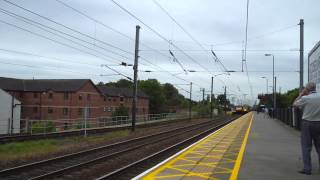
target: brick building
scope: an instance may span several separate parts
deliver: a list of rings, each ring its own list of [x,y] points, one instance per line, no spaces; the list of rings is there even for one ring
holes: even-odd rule
[[[46,120],[59,121],[69,123],[83,118],[84,108],[88,108],[88,118],[97,119],[111,116],[116,107],[123,106],[128,107],[131,111],[132,101],[132,94],[130,89],[120,89],[101,87],[96,86],[90,79],[38,79],[34,80],[30,79],[17,79],[0,77],[0,88],[6,91],[22,102],[21,109],[21,118],[25,120]],[[149,104],[149,99],[144,93],[140,92],[138,102],[138,114],[148,114]]]
[[[100,91],[104,94],[107,99],[107,101],[111,105],[106,108],[107,112],[111,112],[116,108],[120,106],[123,106],[128,108],[129,110],[129,114],[131,114],[132,110],[133,93],[132,89],[124,88],[116,88],[104,86],[97,86]],[[138,115],[147,115],[149,112],[149,98],[144,92],[140,91],[138,91],[138,95],[137,112]]]

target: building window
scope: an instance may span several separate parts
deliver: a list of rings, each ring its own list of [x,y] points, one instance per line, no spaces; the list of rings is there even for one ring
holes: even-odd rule
[[[89,94],[87,94],[87,100],[90,101],[91,99],[91,95]]]
[[[82,95],[79,95],[79,100],[82,100]]]
[[[108,112],[112,112],[112,107],[108,107]]]
[[[53,93],[49,93],[48,98],[51,99],[53,98]]]
[[[33,93],[33,97],[36,98],[38,98],[38,93],[34,92],[36,93]]]
[[[83,108],[79,108],[78,111],[78,115],[83,115]]]
[[[116,102],[116,98],[113,98],[113,101]]]
[[[112,101],[112,98],[110,97],[108,97],[108,101]]]
[[[106,101],[106,97],[104,97],[104,101]]]
[[[63,108],[63,115],[68,115],[68,108]]]
[[[48,113],[51,114],[53,113],[53,108],[49,107],[48,108]]]
[[[19,97],[22,98],[24,97],[24,93],[22,92],[20,92]]]
[[[123,102],[124,101],[124,97],[120,97],[120,102]]]
[[[33,112],[36,113],[38,112],[38,107],[33,107]]]
[[[69,94],[70,93],[66,92],[64,94],[64,100],[68,100],[69,98]]]
[[[21,113],[24,113],[24,106],[21,106],[20,111],[21,109]]]

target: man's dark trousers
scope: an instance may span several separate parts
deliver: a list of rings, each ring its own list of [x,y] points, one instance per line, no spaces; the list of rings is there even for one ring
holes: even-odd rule
[[[311,158],[312,142],[314,143],[316,151],[317,151],[319,164],[320,164],[320,121],[310,121],[304,120],[302,121],[301,132],[301,138],[302,152],[303,156],[304,170],[307,172],[311,172],[312,168],[311,162]]]

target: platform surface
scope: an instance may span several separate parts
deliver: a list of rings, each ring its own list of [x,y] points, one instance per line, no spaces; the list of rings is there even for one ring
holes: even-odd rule
[[[300,132],[292,128],[277,120],[269,118],[263,114],[254,114],[254,119],[252,126],[243,160],[241,166],[238,178],[240,180],[316,180],[320,180],[319,166],[317,160],[317,158],[314,147],[312,156],[314,173],[310,176],[302,175],[296,172],[302,168],[302,160],[300,142]]]
[[[202,179],[210,179],[214,180],[223,179],[228,179],[236,176],[239,169],[246,142],[249,132],[251,123],[253,119],[253,113],[249,113],[227,125],[215,132],[192,145],[163,162],[157,166],[136,177],[135,179],[162,179],[166,180],[187,179],[193,180]]]

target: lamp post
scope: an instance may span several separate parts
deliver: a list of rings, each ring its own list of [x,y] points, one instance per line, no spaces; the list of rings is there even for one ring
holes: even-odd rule
[[[275,88],[275,83],[274,68],[274,55],[272,54],[265,54],[265,56],[272,56],[273,64],[273,118],[274,116],[274,112],[276,108],[276,102],[275,97],[276,99]]]
[[[211,77],[211,89],[210,100],[211,98],[210,105],[210,117],[213,118],[213,79],[218,76],[221,75],[230,75],[226,73],[232,72],[236,72],[232,70],[229,71],[227,71],[224,73],[217,74]]]
[[[260,78],[266,79],[266,94],[268,94],[268,78],[264,76]]]

